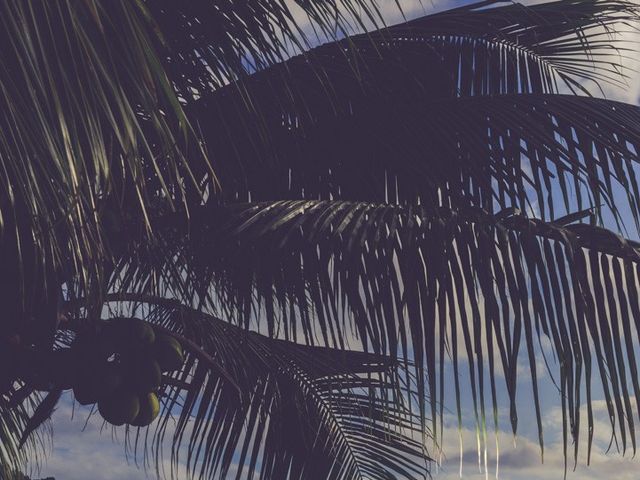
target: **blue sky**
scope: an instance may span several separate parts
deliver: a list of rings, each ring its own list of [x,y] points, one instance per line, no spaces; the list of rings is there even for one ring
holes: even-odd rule
[[[57,480],[83,480],[90,478],[97,480],[134,480],[147,478],[143,470],[124,455],[122,429],[103,428],[101,420],[97,414],[88,419],[89,409],[72,405],[72,394],[66,393],[53,418],[53,447],[41,470],[41,476],[55,476]],[[520,378],[519,390],[521,394],[519,401],[520,416],[519,435],[515,443],[509,430],[507,418],[501,418],[502,429],[499,433],[500,463],[500,478],[508,480],[539,479],[561,479],[563,474],[563,465],[558,395],[547,374],[542,377],[541,384],[546,444],[544,465],[540,463],[541,457],[537,442],[534,414],[528,415],[533,405],[528,380],[525,373]],[[637,478],[640,461],[629,455],[623,458],[615,453],[608,455],[604,453],[609,442],[609,428],[604,402],[598,401],[595,405],[596,423],[594,452],[591,467],[585,468],[586,452],[582,450],[577,471],[569,474],[569,478],[581,479],[614,477],[618,479]],[[462,478],[473,479],[496,478],[496,450],[494,432],[489,431],[487,450],[489,473],[479,470],[471,402],[468,390],[463,397],[468,401],[463,405],[465,421],[463,431]],[[434,478],[448,480],[459,478],[460,461],[456,415],[447,415],[445,419],[446,430],[442,445],[445,457],[440,468],[433,472]],[[471,3],[466,1],[400,0],[405,12],[409,18],[451,6]],[[640,80],[633,78],[625,91],[609,89],[605,92],[609,98],[634,103],[638,101],[640,90]],[[393,0],[380,0],[389,24],[401,20]],[[502,392],[501,398],[506,398],[506,393]]]

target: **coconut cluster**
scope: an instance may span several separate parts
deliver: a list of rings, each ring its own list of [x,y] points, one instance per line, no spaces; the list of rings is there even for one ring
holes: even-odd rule
[[[99,331],[78,336],[70,348],[56,351],[60,368],[55,368],[59,373],[56,382],[62,388],[72,388],[76,399],[82,405],[98,404],[98,411],[107,422],[119,426],[125,424],[136,426],[147,426],[158,416],[160,408],[157,393],[161,385],[162,373],[179,369],[184,361],[182,346],[172,337],[156,333],[152,327],[144,321],[132,319],[117,319],[104,322]],[[74,364],[73,368],[64,368],[64,364]]]

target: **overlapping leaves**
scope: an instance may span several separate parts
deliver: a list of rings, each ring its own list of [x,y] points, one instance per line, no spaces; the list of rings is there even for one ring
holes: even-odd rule
[[[427,17],[318,48],[199,99],[187,108],[190,118],[197,119],[223,185],[225,198],[233,201],[312,198],[420,203],[428,205],[471,204],[490,210],[514,206],[528,212],[534,204],[544,219],[603,203],[617,215],[614,188],[625,187],[634,217],[637,211],[634,164],[637,154],[637,108],[581,97],[557,96],[563,79],[576,88],[587,80],[602,80],[603,69],[612,68],[611,79],[627,62],[620,56],[629,45],[617,41],[611,27],[634,29],[637,12],[633,3],[596,1],[592,2],[557,2],[526,7],[519,5],[496,7],[492,2]],[[472,43],[466,35],[478,36]]]
[[[152,253],[122,262],[123,286],[137,292],[164,290],[183,298],[194,298],[246,328],[254,323],[269,334],[337,348],[348,347],[353,329],[366,349],[416,363],[409,370],[418,377],[420,418],[429,411],[436,439],[447,357],[453,365],[456,392],[460,392],[458,374],[466,361],[479,432],[485,428],[488,404],[496,416],[498,371],[503,374],[510,403],[512,429],[517,430],[517,359],[524,354],[529,364],[541,446],[543,442],[535,358],[543,335],[553,344],[564,419],[565,450],[571,438],[578,453],[580,406],[586,402],[591,432],[591,386],[596,368],[608,406],[613,430],[624,450],[629,442],[635,450],[634,422],[627,374],[636,372],[631,321],[620,338],[620,325],[609,312],[611,304],[623,305],[616,314],[632,320],[637,288],[637,247],[598,227],[552,223],[559,216],[589,208],[600,221],[603,203],[619,219],[617,189],[624,188],[633,219],[637,219],[637,108],[590,98],[557,95],[560,80],[576,90],[584,79],[612,80],[619,63],[593,61],[612,48],[605,31],[618,20],[631,27],[638,14],[630,2],[560,2],[532,7],[466,8],[322,47],[190,103],[188,114],[199,121],[225,189],[226,204],[195,209],[188,227],[173,218],[164,223],[167,245],[176,247],[168,264]],[[513,208],[525,210],[526,216],[491,213]],[[261,204],[233,205],[236,200],[268,200]],[[275,198],[291,198],[292,202],[271,202]],[[529,218],[536,214],[549,222]]]
[[[420,478],[426,475],[428,458],[425,450],[419,418],[406,403],[410,387],[398,380],[394,361],[388,357],[354,351],[337,351],[320,347],[311,347],[266,337],[239,328],[166,298],[121,294],[108,297],[112,302],[135,304],[146,311],[147,320],[191,340],[184,341],[188,355],[185,367],[168,379],[163,399],[164,415],[148,433],[130,431],[132,447],[160,459],[168,435],[172,445],[171,454],[176,467],[183,461],[188,474],[210,478],[214,476],[229,477],[231,466],[237,468],[236,478],[308,478],[315,475],[324,478]],[[178,418],[174,429],[170,414]],[[175,475],[185,475],[184,470],[177,470]]]
[[[550,372],[558,385],[564,416],[565,449],[573,440],[577,456],[580,430],[580,409],[587,407],[589,433],[594,428],[591,407],[593,382],[599,382],[607,402],[613,431],[622,449],[635,448],[635,427],[639,418],[629,399],[639,393],[634,346],[638,335],[640,252],[638,245],[599,227],[566,220],[548,223],[512,213],[495,216],[476,209],[455,210],[331,201],[284,201],[203,209],[191,225],[191,237],[176,251],[172,265],[140,264],[141,270],[161,276],[181,264],[186,280],[193,274],[203,289],[191,291],[206,306],[243,325],[251,319],[267,327],[268,333],[342,349],[352,340],[349,332],[355,330],[365,349],[412,361],[407,371],[418,378],[418,398],[431,398],[417,406],[422,417],[432,417],[434,433],[442,406],[446,364],[452,365],[457,392],[461,389],[458,372],[467,368],[479,431],[483,431],[489,407],[497,415],[497,382],[503,382],[509,398],[511,425],[515,433],[518,421],[516,398],[519,359],[524,356],[529,367],[541,446],[543,437],[537,377],[541,373],[536,361],[542,336],[549,339],[556,362],[549,358]],[[171,284],[172,291],[180,292],[180,286]]]
[[[638,11],[632,2],[605,0],[555,2],[526,8],[489,1],[321,47],[244,79],[245,75],[283,58],[296,28],[279,38],[292,20],[283,1],[255,2],[149,3],[147,11],[166,35],[149,40],[162,55],[169,82],[203,136],[224,190],[217,195],[212,174],[198,158],[181,156],[182,149],[170,145],[181,165],[151,155],[180,116],[174,103],[175,119],[155,118],[143,109],[144,136],[115,137],[123,151],[111,156],[80,108],[72,154],[58,158],[80,158],[85,138],[102,163],[114,162],[130,181],[126,199],[116,196],[118,213],[133,197],[151,213],[158,235],[153,242],[141,241],[139,216],[108,232],[117,262],[108,288],[123,300],[155,305],[145,311],[149,319],[198,342],[186,368],[169,383],[170,397],[152,443],[158,464],[171,410],[180,414],[171,454],[176,465],[186,447],[190,474],[226,474],[239,448],[243,475],[256,469],[264,478],[305,477],[310,471],[338,478],[412,476],[425,471],[423,445],[427,416],[437,441],[441,429],[445,363],[451,362],[460,419],[460,369],[467,368],[479,432],[483,432],[489,404],[496,419],[498,372],[503,374],[514,432],[517,426],[516,394],[519,356],[528,357],[541,446],[543,442],[537,381],[536,346],[544,336],[552,342],[563,414],[565,451],[572,439],[578,452],[580,408],[586,402],[591,436],[591,386],[597,370],[615,436],[634,449],[636,417],[629,398],[639,393],[634,345],[638,330],[638,246],[598,227],[554,219],[591,206],[597,220],[602,203],[617,216],[616,190],[623,186],[633,218],[639,218],[636,178],[638,109],[583,97],[557,96],[561,84],[582,93],[585,79],[615,82],[622,62],[602,55],[621,52],[607,36],[616,21],[632,29]],[[81,170],[87,179],[107,169],[45,169],[46,188],[24,182],[44,197],[75,199],[68,188],[51,187],[50,180]],[[68,228],[74,246],[92,244],[82,221],[103,192],[96,187]],[[299,2],[325,27],[336,10],[334,2]],[[191,216],[167,214],[166,199],[182,199]],[[143,161],[123,153],[127,138],[142,141]],[[344,351],[354,344],[385,360],[373,364],[367,354]],[[414,403],[407,400],[408,378],[416,378]],[[197,312],[216,312],[243,330]],[[386,361],[405,366],[400,373],[388,371]],[[107,115],[106,123],[116,132],[121,123]],[[246,332],[252,327],[267,333],[271,340]],[[150,199],[139,187],[143,177],[150,187]],[[162,181],[167,171],[175,189],[165,188]],[[365,2],[346,2],[349,13]],[[180,300],[185,306],[166,305],[167,298]],[[345,356],[330,369],[337,351]],[[76,185],[72,174],[61,186]]]
[[[31,395],[18,401],[11,396],[0,396],[0,478],[10,478],[15,470],[28,467],[37,468],[42,458],[42,453],[47,445],[47,430],[37,431],[33,436],[29,437],[22,447],[18,448],[21,434],[27,427],[32,412],[37,406],[42,398],[31,391]]]

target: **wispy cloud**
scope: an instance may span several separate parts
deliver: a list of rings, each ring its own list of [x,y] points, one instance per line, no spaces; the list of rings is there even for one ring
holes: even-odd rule
[[[546,410],[542,420],[545,427],[545,435],[544,464],[540,452],[540,448],[536,440],[530,435],[513,439],[511,433],[503,430],[499,432],[499,456],[494,443],[488,442],[487,449],[487,459],[488,471],[484,471],[484,465],[478,465],[477,449],[470,447],[475,444],[475,429],[462,429],[463,444],[470,446],[462,452],[462,477],[459,476],[460,458],[457,428],[450,422],[443,438],[444,442],[442,446],[446,457],[439,472],[433,476],[437,480],[452,480],[460,478],[474,480],[496,477],[496,470],[502,480],[547,479],[562,479],[564,474],[564,461],[561,425],[561,411],[559,407]],[[629,453],[624,457],[614,449],[607,453],[610,442],[610,430],[606,402],[596,400],[593,404],[594,420],[595,424],[591,464],[586,466],[587,432],[586,408],[582,408],[582,416],[581,423],[584,427],[581,432],[580,454],[575,471],[573,472],[572,445],[568,445],[568,479],[599,479],[611,477],[626,480],[637,479],[640,466],[640,460]],[[490,432],[491,437],[495,434]]]
[[[85,480],[89,477],[93,480],[142,480],[148,478],[144,471],[126,458],[123,444],[124,432],[121,428],[114,434],[111,428],[103,426],[102,418],[96,413],[89,418],[90,408],[76,405],[74,410],[72,403],[72,396],[69,392],[63,397],[52,419],[54,436],[53,441],[53,450],[44,464],[41,472],[42,476],[53,476],[58,480]]]

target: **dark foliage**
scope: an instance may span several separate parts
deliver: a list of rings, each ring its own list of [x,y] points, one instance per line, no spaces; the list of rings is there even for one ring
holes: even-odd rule
[[[640,225],[637,173],[640,109],[594,97],[603,85],[624,83],[627,46],[612,39],[614,31],[637,29],[638,9],[634,2],[607,0],[564,0],[529,6],[491,0],[342,39],[354,26],[381,25],[377,9],[365,0],[353,0],[339,10],[333,1],[298,1],[321,35],[336,40],[312,49],[284,0],[229,1],[203,2],[137,2],[106,10],[101,3],[6,10],[13,22],[2,34],[10,37],[23,17],[29,27],[5,54],[11,66],[28,57],[30,68],[56,55],[62,29],[71,32],[62,52],[85,51],[76,80],[65,80],[63,60],[50,67],[26,69],[23,75],[42,81],[31,98],[5,94],[12,125],[31,125],[25,106],[44,102],[52,111],[38,116],[35,140],[0,138],[0,161],[9,174],[0,191],[5,228],[2,260],[24,284],[31,285],[22,265],[48,279],[30,293],[32,299],[65,283],[64,303],[55,294],[37,311],[30,344],[51,344],[52,325],[59,344],[68,344],[78,330],[96,327],[106,306],[110,316],[139,317],[181,338],[188,357],[182,370],[164,378],[161,418],[148,429],[128,429],[127,447],[159,467],[168,454],[177,477],[179,463],[196,477],[228,477],[238,461],[237,478],[414,478],[428,475],[430,458],[426,447],[441,440],[445,382],[455,383],[458,420],[462,422],[460,393],[470,388],[478,432],[485,437],[487,420],[498,429],[499,390],[508,392],[511,429],[517,430],[518,359],[527,357],[541,448],[543,440],[537,364],[543,338],[550,343],[554,358],[543,358],[560,393],[565,457],[577,456],[581,427],[593,435],[592,390],[596,384],[604,392],[613,435],[622,450],[636,449],[635,429],[639,418],[630,400],[640,394],[634,346],[640,333],[640,244],[622,238],[624,212]],[[44,400],[16,383],[0,405],[1,464],[16,465],[25,459],[17,445],[23,433],[48,416],[56,391]],[[53,232],[35,243],[46,254],[16,261],[12,253],[40,231]],[[43,17],[52,25],[40,50],[27,50]],[[47,103],[48,82],[60,89],[59,102]],[[613,215],[616,232],[602,228],[607,215]],[[470,385],[459,383],[461,370],[469,371]],[[579,425],[581,407],[587,409],[588,425]],[[36,449],[40,429],[26,443]],[[445,376],[445,365],[453,365],[453,381]],[[5,298],[20,297],[19,283]],[[86,88],[96,74],[100,89]],[[72,91],[83,91],[82,101],[75,101]],[[50,119],[63,118],[60,131]],[[43,206],[54,200],[51,215]],[[85,34],[97,22],[101,29]]]

